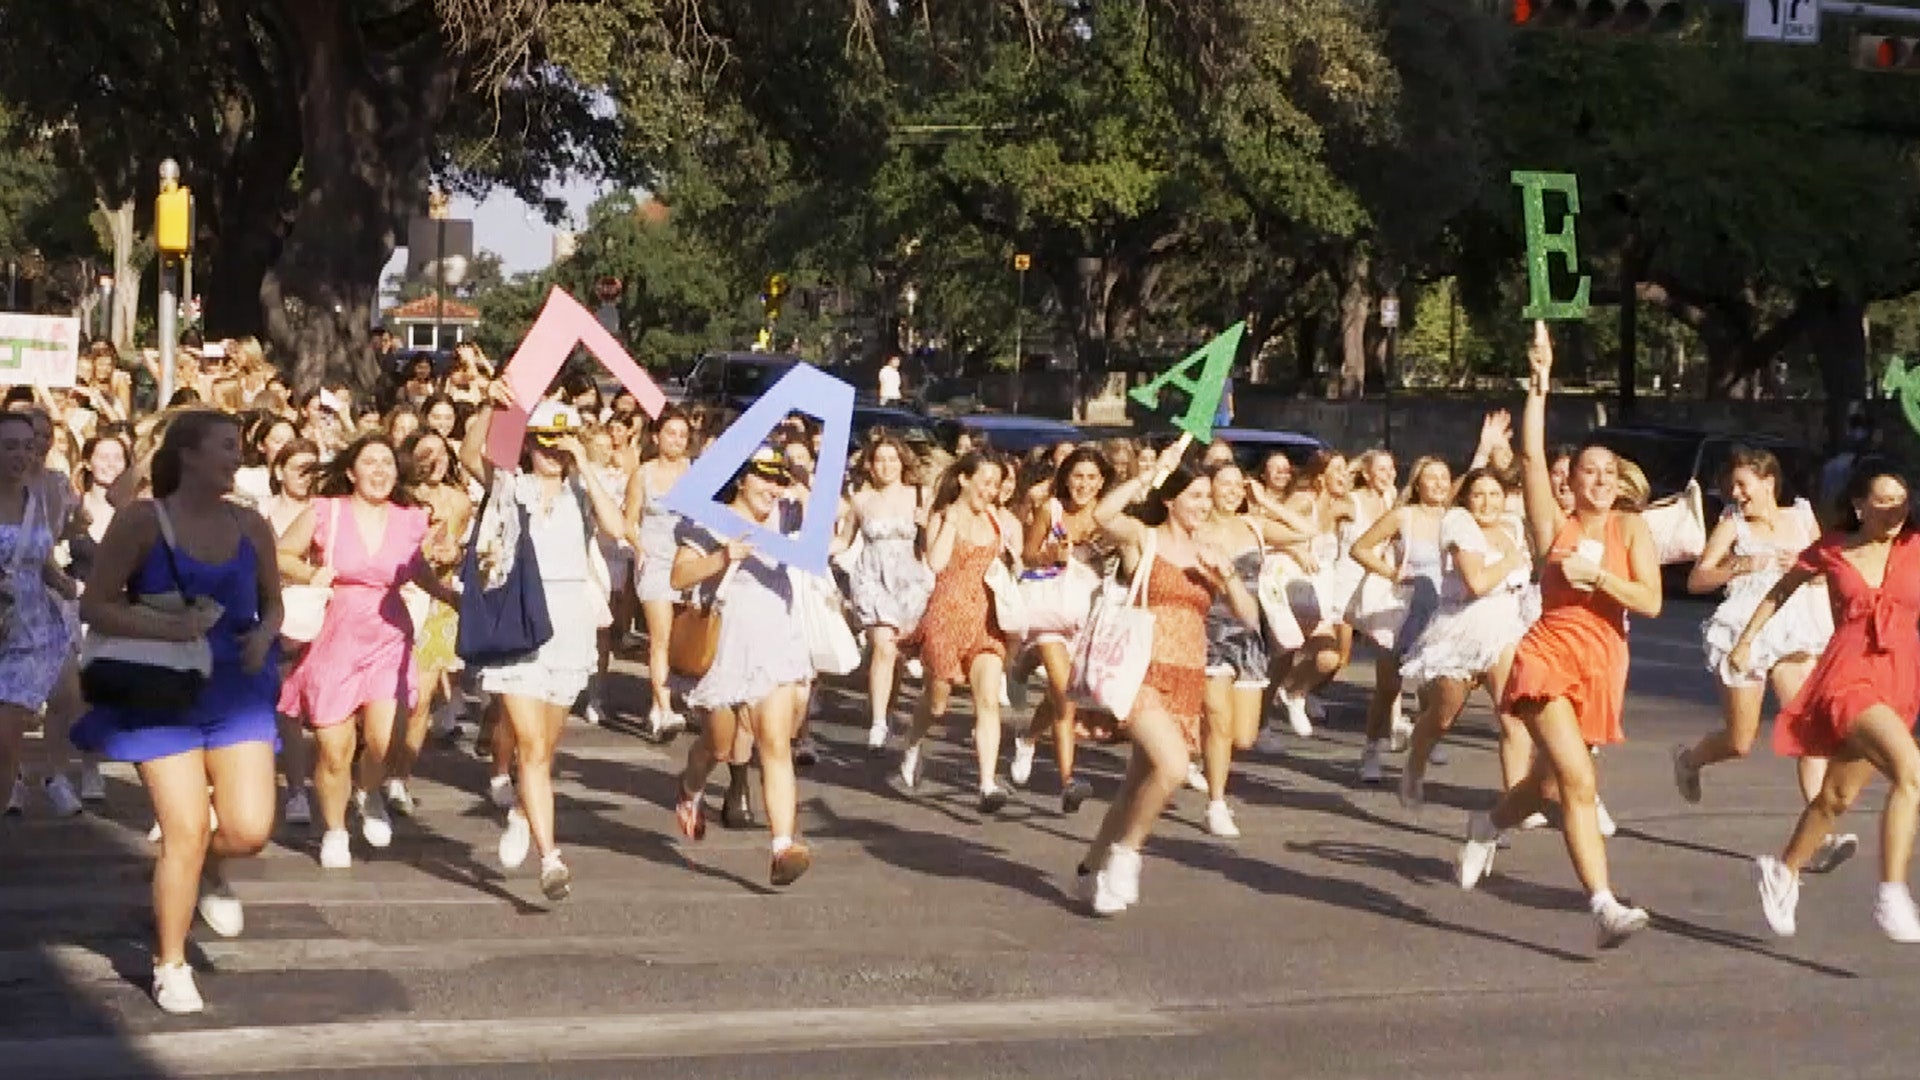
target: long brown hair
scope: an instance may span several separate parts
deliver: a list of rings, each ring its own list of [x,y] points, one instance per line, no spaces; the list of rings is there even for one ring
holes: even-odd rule
[[[209,408],[189,407],[177,410],[164,418],[165,429],[151,463],[150,474],[152,493],[155,498],[165,498],[177,491],[181,483],[183,466],[180,455],[185,451],[199,448],[210,433],[220,426],[231,426],[238,432],[239,422],[234,415]]]

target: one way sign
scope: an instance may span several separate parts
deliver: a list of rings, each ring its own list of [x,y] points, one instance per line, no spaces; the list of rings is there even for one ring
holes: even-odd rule
[[[1746,37],[1747,41],[1762,41],[1798,44],[1817,44],[1820,36],[1820,0],[1747,0]]]

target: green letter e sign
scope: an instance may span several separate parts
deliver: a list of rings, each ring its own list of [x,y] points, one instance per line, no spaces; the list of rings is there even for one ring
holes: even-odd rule
[[[1580,210],[1577,179],[1573,174],[1527,171],[1513,171],[1510,180],[1522,191],[1529,291],[1529,303],[1522,315],[1529,320],[1567,320],[1583,318],[1587,314],[1590,279],[1582,274],[1573,299],[1555,302],[1551,297],[1548,257],[1556,254],[1563,257],[1569,272],[1577,271],[1577,253],[1574,219]],[[1559,230],[1548,234],[1545,219],[1544,193],[1550,190],[1563,194],[1567,202],[1566,216]]]

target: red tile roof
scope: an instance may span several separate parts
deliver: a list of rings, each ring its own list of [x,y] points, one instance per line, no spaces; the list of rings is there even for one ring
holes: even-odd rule
[[[439,316],[448,321],[478,322],[481,318],[481,312],[474,306],[453,298],[446,299],[442,310],[437,301],[436,294],[429,293],[421,297],[386,310],[385,315],[388,320],[421,321],[433,321]]]

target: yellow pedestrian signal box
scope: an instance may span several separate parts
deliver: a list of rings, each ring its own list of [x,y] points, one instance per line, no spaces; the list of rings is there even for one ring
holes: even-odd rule
[[[190,189],[183,186],[171,186],[161,191],[156,202],[155,241],[159,251],[166,254],[183,255],[191,252],[193,239],[193,202]]]

